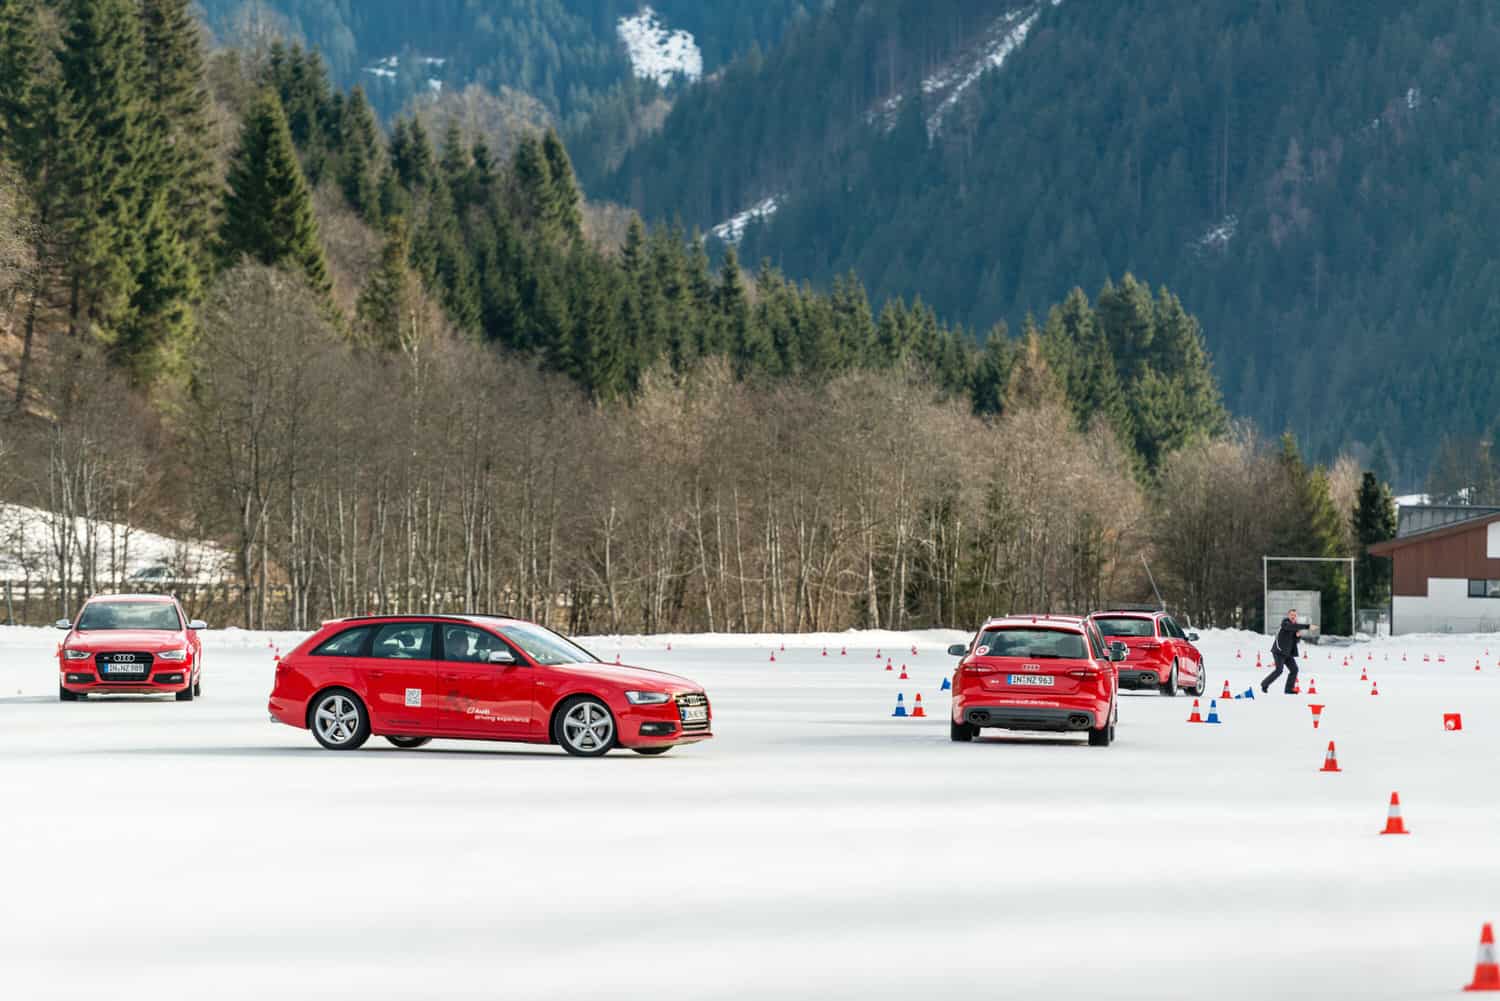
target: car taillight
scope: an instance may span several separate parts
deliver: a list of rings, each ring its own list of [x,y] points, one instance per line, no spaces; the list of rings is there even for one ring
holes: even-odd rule
[[[982,674],[998,673],[999,669],[995,667],[975,665],[963,665],[960,669],[969,673]]]
[[[1075,669],[1067,672],[1070,677],[1085,679],[1098,677],[1100,672],[1092,669]]]

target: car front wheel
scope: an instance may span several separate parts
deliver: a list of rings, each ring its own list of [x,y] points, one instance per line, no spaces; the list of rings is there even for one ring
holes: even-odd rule
[[[615,744],[616,730],[614,717],[606,705],[595,697],[579,696],[568,700],[558,713],[553,738],[569,753],[577,756],[596,757],[606,754]]]
[[[59,689],[59,700],[63,702],[75,702],[80,700],[80,694],[68,690],[60,684]]]
[[[332,750],[352,750],[364,745],[370,734],[370,726],[365,709],[356,695],[346,689],[334,689],[322,693],[317,697],[309,714],[309,723],[315,738],[324,748]]]

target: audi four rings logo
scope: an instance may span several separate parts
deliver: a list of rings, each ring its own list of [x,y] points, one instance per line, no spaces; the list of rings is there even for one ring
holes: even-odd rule
[[[115,654],[110,658],[112,662],[121,663],[134,662],[136,658],[134,654],[130,654]]]

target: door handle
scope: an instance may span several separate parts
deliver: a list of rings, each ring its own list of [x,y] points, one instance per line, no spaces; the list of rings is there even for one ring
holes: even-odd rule
[[[381,671],[371,671],[367,673],[370,677],[377,678],[382,678],[385,676],[385,672]]]

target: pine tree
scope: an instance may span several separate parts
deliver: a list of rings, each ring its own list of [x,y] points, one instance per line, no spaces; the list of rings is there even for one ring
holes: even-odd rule
[[[193,12],[193,0],[140,0],[146,59],[145,90],[150,109],[151,147],[154,169],[153,186],[162,188],[171,207],[171,224],[196,257],[212,232],[212,215],[217,203],[212,125],[198,22]]]
[[[1365,472],[1352,516],[1355,537],[1359,546],[1359,555],[1356,576],[1360,607],[1375,607],[1384,604],[1390,597],[1392,563],[1387,559],[1370,556],[1368,550],[1369,546],[1395,537],[1397,530],[1397,511],[1389,487],[1380,481],[1373,472]]]
[[[407,316],[412,311],[415,290],[407,260],[409,250],[405,222],[398,218],[391,221],[382,249],[379,264],[371,274],[362,291],[356,309],[356,333],[361,343],[383,349],[394,349],[401,344]]]
[[[178,228],[180,222],[164,188],[147,192],[145,216],[141,223],[142,263],[128,313],[110,350],[114,361],[125,369],[136,386],[148,386],[164,375],[180,375],[184,370],[184,349],[192,335],[193,307],[201,290],[195,259]]]
[[[331,286],[309,190],[298,163],[288,126],[276,93],[267,89],[258,94],[243,124],[239,148],[231,165],[219,249],[221,260],[230,265],[246,255],[264,265],[302,272],[312,288],[326,295]]]
[[[1005,412],[1006,404],[1006,395],[1016,354],[1006,327],[1003,323],[991,330],[985,340],[982,354],[974,369],[969,392],[973,413],[982,416],[998,416]]]
[[[26,173],[30,173],[28,160],[33,159],[38,123],[39,73],[41,46],[38,36],[38,8],[34,0],[5,0],[0,6],[0,153]]]
[[[382,217],[380,185],[376,178],[378,149],[378,127],[361,87],[355,87],[342,105],[339,132],[339,160],[337,180],[347,202],[367,222],[377,226]]]
[[[547,162],[550,181],[550,190],[548,194],[548,226],[567,239],[582,239],[581,195],[578,189],[569,155],[555,130],[548,129],[542,142],[542,153]]]

